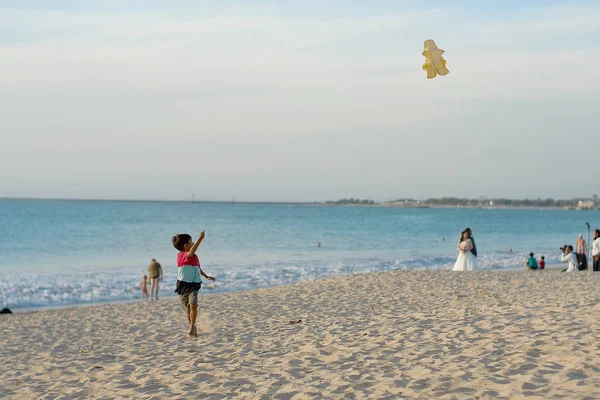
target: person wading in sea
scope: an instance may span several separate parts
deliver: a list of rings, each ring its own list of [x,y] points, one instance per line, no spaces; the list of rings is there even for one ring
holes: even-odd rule
[[[162,281],[163,276],[162,269],[161,265],[153,258],[148,267],[148,271],[150,280],[150,300],[154,299],[158,300],[159,282]]]

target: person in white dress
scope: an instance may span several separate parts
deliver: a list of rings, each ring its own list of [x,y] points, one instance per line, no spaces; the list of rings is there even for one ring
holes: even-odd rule
[[[457,247],[459,252],[456,262],[453,268],[453,271],[472,271],[478,269],[476,257],[471,251],[473,248],[473,242],[469,239],[469,235],[467,231],[463,231],[461,234],[461,238],[459,242]]]

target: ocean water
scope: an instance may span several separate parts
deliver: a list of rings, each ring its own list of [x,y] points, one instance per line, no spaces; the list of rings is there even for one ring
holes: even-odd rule
[[[162,264],[165,276],[161,289],[162,297],[173,296],[176,278],[175,250],[170,243],[175,233],[190,233],[194,238],[204,229],[207,236],[198,252],[204,271],[217,277],[215,284],[205,283],[202,293],[244,290],[305,281],[336,275],[392,270],[451,270],[457,254],[456,247],[460,231],[468,226],[472,228],[479,252],[479,261],[482,269],[501,269],[522,268],[527,252],[545,255],[548,263],[557,262],[561,244],[573,244],[581,232],[587,238],[586,221],[594,228],[600,226],[600,212],[594,211],[480,209],[417,209],[304,205],[218,203],[33,200],[0,200],[0,306],[17,310],[130,300],[141,298],[139,283],[152,257]]]

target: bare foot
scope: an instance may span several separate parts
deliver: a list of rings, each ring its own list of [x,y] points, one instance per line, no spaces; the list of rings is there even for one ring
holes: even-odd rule
[[[193,337],[198,337],[196,326],[194,324],[190,330],[188,334]]]

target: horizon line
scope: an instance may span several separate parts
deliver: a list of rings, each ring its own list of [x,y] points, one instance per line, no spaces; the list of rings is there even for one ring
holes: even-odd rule
[[[68,201],[97,201],[108,202],[112,201],[117,202],[162,202],[181,203],[228,204],[232,203],[245,204],[269,204],[300,205],[323,204],[345,200],[353,199],[364,200],[357,197],[340,198],[336,200],[310,201],[287,201],[265,200],[206,200],[182,199],[178,200],[170,199],[148,199],[88,198],[41,197],[0,196],[0,200],[45,200]],[[498,199],[515,201],[532,200],[542,199],[543,200],[551,198],[555,201],[592,200],[594,197],[573,197],[569,199],[565,198],[543,197],[530,198],[526,197],[522,198],[496,197],[471,197],[442,196],[440,197],[431,197],[421,200],[414,198],[407,197],[387,200],[375,201],[375,204],[386,203],[403,200],[410,200],[424,202],[434,199],[438,200],[446,198],[451,198],[471,200],[486,201],[494,200]],[[364,199],[369,200],[369,198]]]
[[[84,198],[73,198],[51,197],[8,197],[0,196],[0,201],[5,200],[38,200],[42,201],[46,200],[65,201],[85,201],[108,202],[154,202],[177,203],[197,203],[228,204],[234,203],[245,204],[284,204],[293,205],[316,204],[326,203],[325,202],[315,201],[247,201],[225,200],[190,200],[146,199],[120,199]]]

